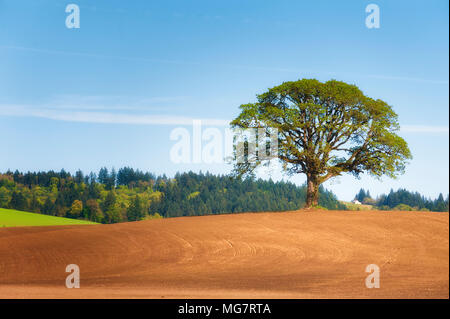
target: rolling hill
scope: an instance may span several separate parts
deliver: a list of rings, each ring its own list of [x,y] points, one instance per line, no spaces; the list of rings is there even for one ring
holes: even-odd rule
[[[449,298],[449,213],[367,211],[354,212],[344,211],[297,211],[284,213],[258,213],[170,218],[108,225],[25,227],[0,228],[0,298]],[[65,285],[67,264],[76,264],[80,267],[81,289],[67,289]],[[375,289],[365,288],[366,268],[370,263],[380,266],[381,288]]]

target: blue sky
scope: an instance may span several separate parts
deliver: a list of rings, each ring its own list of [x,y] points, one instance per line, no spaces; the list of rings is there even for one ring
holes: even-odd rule
[[[402,128],[401,134],[408,142],[414,157],[403,176],[396,180],[385,178],[379,181],[365,175],[359,180],[347,175],[326,183],[341,199],[351,200],[360,187],[368,188],[375,195],[402,187],[433,197],[449,191],[449,178],[448,1],[128,1],[0,1],[0,170],[96,170],[103,166],[118,168],[127,165],[144,170],[172,175],[177,171],[194,170],[228,173],[230,166],[218,164],[175,164],[170,161],[169,154],[174,142],[169,139],[172,130],[180,125],[190,130],[190,119],[228,122],[238,114],[238,105],[255,101],[255,95],[283,82],[303,78],[336,79],[356,84],[369,96],[387,101],[398,114]],[[67,29],[65,8],[70,2],[80,6],[80,29]],[[380,29],[367,29],[365,7],[372,2],[380,7]],[[302,184],[304,176],[284,178]],[[282,177],[275,171],[274,180]]]

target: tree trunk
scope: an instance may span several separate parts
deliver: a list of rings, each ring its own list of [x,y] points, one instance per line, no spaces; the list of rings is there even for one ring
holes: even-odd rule
[[[313,206],[317,206],[318,205],[319,189],[319,184],[316,177],[311,175],[307,175],[307,188],[306,203],[305,208],[309,208]]]

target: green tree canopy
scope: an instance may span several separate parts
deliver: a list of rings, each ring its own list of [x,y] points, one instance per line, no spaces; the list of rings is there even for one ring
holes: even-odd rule
[[[142,201],[138,195],[136,195],[132,201],[129,208],[128,207],[127,216],[129,221],[138,221],[144,218],[146,213]]]
[[[74,201],[71,206],[70,213],[73,218],[77,218],[80,216],[83,209],[83,205],[81,201],[79,200],[74,200]]]
[[[253,128],[264,128],[267,134],[276,129],[278,133],[278,151],[276,155],[283,165],[283,170],[289,174],[304,173],[307,178],[307,207],[318,204],[318,186],[333,177],[348,173],[358,176],[364,172],[377,177],[385,175],[394,178],[399,174],[404,172],[406,161],[412,157],[406,141],[397,135],[399,128],[398,118],[392,107],[382,100],[376,100],[364,95],[358,87],[340,81],[332,80],[323,83],[314,79],[303,79],[293,82],[286,82],[270,89],[266,92],[257,96],[257,103],[240,105],[241,112],[237,118],[231,122],[232,127],[244,129]],[[253,161],[237,162],[234,171],[236,175],[252,174],[257,166],[267,163],[268,159],[257,159]]]

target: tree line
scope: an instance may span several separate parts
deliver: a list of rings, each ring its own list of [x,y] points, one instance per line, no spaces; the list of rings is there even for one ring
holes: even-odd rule
[[[383,194],[374,199],[371,196],[369,190],[361,189],[354,198],[364,204],[369,204],[374,206],[381,210],[411,210],[433,211],[440,212],[449,211],[449,196],[448,194],[445,200],[442,193],[434,200],[426,197],[417,192],[411,192],[405,189],[399,189],[395,192],[392,188],[388,194]]]
[[[224,175],[215,175],[207,173],[178,173],[172,179],[164,175],[159,176],[128,167],[124,167],[118,170],[103,168],[97,173],[92,172],[86,175],[80,170],[74,174],[64,171],[30,172],[8,171],[0,175],[0,207],[70,218],[83,219],[104,223],[113,223],[154,218],[261,211],[284,211],[302,208],[305,204],[306,188],[287,182],[275,182],[252,178],[240,179]],[[321,187],[319,205],[329,209],[345,209],[333,193]]]
[[[197,174],[191,172],[175,175],[174,181],[169,183],[159,183],[155,184],[155,190],[163,194],[162,200],[150,203],[150,213],[161,213],[165,216],[184,216],[244,212],[271,211],[284,211],[302,208],[306,202],[306,187],[287,182],[275,182],[271,180],[253,179],[238,179],[227,176],[218,176],[210,174]],[[335,195],[321,186],[319,205],[328,209],[346,209],[343,205],[339,203]]]

